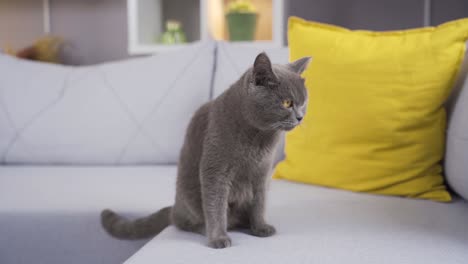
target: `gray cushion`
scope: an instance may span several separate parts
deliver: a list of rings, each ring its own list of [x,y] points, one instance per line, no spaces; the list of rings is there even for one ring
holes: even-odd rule
[[[209,99],[214,59],[214,42],[192,44],[172,52],[162,53],[154,56],[85,67],[68,67],[20,60],[0,54],[0,72],[5,73],[0,75],[0,163],[43,164],[164,164],[177,162],[186,127],[194,111]]]

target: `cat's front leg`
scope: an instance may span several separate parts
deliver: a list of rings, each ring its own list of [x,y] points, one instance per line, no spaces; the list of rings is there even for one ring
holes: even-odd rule
[[[276,233],[276,229],[271,225],[267,224],[264,217],[265,209],[266,191],[267,177],[257,177],[253,185],[253,198],[251,204],[250,202],[249,214],[250,230],[252,235],[262,237],[266,237],[274,235]]]
[[[206,169],[201,171],[202,194],[202,198],[206,230],[206,235],[208,239],[208,245],[213,248],[225,248],[231,246],[231,240],[227,234],[227,219],[228,201],[229,189],[228,176],[224,171],[213,169]]]

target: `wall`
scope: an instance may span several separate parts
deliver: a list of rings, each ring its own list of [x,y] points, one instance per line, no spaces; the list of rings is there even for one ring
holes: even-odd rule
[[[6,48],[7,46],[16,47],[22,47],[28,45],[43,34],[42,13],[40,10],[42,9],[42,1],[26,0],[0,0],[0,48]]]
[[[292,15],[311,20],[339,25],[354,29],[383,30],[395,30],[408,28],[421,27],[424,25],[424,0],[328,0],[291,0],[285,2],[285,10],[286,14],[285,19]],[[468,0],[431,0],[431,18],[430,25],[436,25],[451,20],[466,17],[468,17]],[[285,20],[285,32],[287,23]]]
[[[91,64],[127,58],[127,33],[126,0],[50,0],[51,8],[51,27],[52,33],[62,36],[71,42],[68,51],[67,62],[73,64]],[[309,19],[345,26],[356,29],[388,30],[423,26],[423,0],[285,0],[285,20],[289,15],[294,15]],[[42,0],[0,0],[0,47],[10,45],[16,48],[21,48],[31,43],[42,34]],[[449,20],[468,16],[468,0],[432,0],[431,24],[436,25]]]
[[[65,59],[68,64],[93,64],[113,60],[123,59],[127,57],[127,33],[126,0],[50,0],[51,32],[68,40],[70,44],[66,50]],[[17,49],[27,46],[43,34],[42,27],[42,0],[0,0],[0,46],[3,47],[8,44]]]
[[[444,22],[455,19],[463,18],[464,17],[468,17],[468,0],[432,0],[432,12],[431,10],[432,22],[431,20],[432,25],[437,25]]]
[[[421,26],[423,19],[423,0],[387,0],[383,1],[369,0],[293,0],[285,2],[289,7],[289,15],[293,15],[312,20],[344,26],[354,29],[386,30],[408,28]]]
[[[61,36],[70,41],[73,51],[72,61],[81,64],[89,64],[120,59],[127,57],[127,31],[126,8],[126,0],[51,0],[51,29],[52,33]]]

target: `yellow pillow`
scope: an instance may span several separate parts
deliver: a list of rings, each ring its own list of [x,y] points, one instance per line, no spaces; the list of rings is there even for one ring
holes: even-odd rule
[[[450,92],[465,51],[465,44],[468,34],[468,19],[457,20],[435,27],[387,32],[353,31],[340,27],[308,21],[293,17],[289,19],[288,35],[291,61],[306,56],[312,56],[313,61],[304,74],[309,94],[308,110],[303,124],[286,136],[286,159],[277,166],[274,177],[355,191],[445,201],[450,201],[451,197],[444,184],[440,162],[443,158],[446,120],[444,104]]]

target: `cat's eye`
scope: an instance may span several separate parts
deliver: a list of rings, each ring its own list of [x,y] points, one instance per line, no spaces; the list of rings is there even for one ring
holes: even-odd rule
[[[291,108],[293,106],[293,102],[290,100],[283,100],[282,102],[282,106],[285,108]]]

